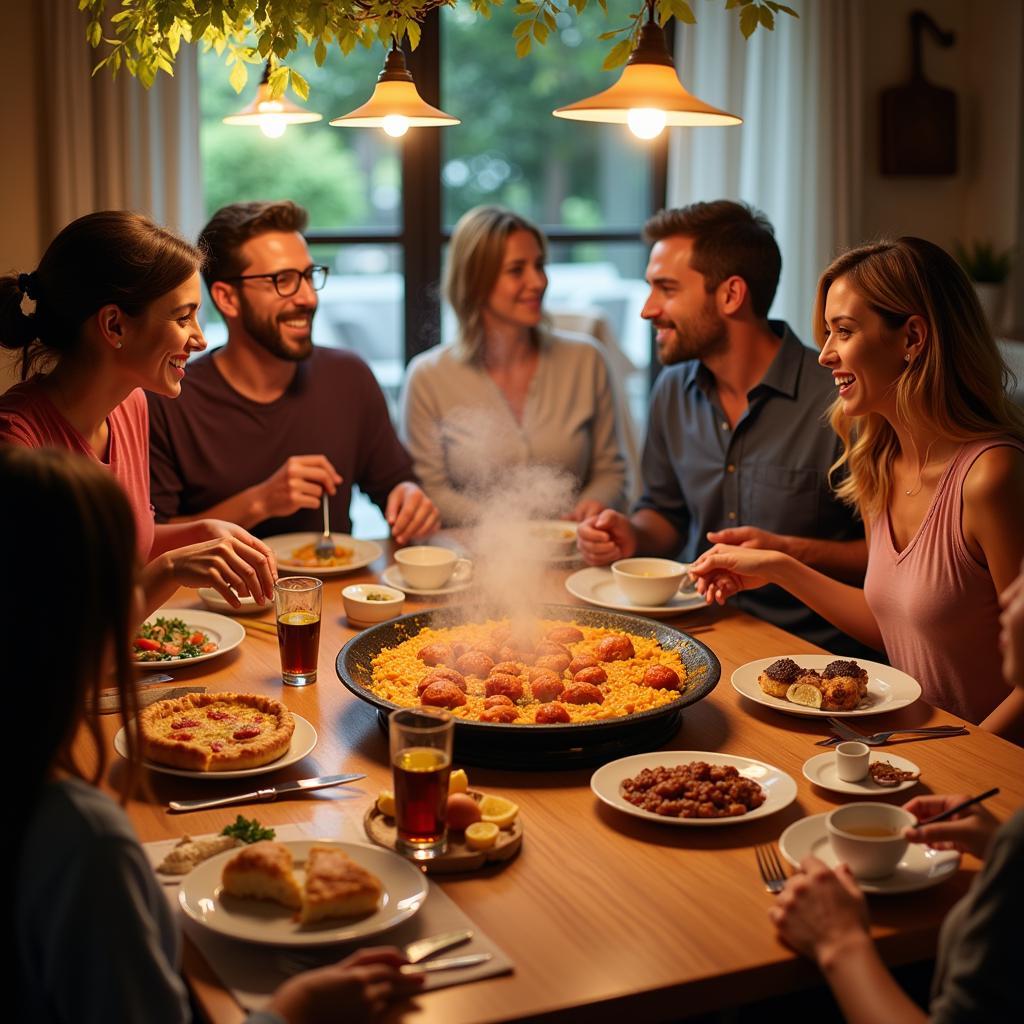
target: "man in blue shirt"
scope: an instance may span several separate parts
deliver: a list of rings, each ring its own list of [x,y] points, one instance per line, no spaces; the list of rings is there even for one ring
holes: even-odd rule
[[[826,573],[849,582],[862,582],[867,559],[863,531],[853,512],[833,495],[827,473],[839,454],[841,445],[826,420],[835,391],[830,373],[817,364],[817,354],[801,344],[784,322],[767,320],[782,264],[772,227],[762,214],[744,205],[724,200],[660,212],[647,223],[644,237],[653,244],[646,275],[651,291],[641,315],[655,324],[658,358],[665,367],[654,388],[642,465],[644,491],[630,518],[607,509],[579,526],[579,547],[589,564],[604,564],[636,554],[676,557],[689,563],[715,542],[781,549]],[[778,587],[767,587],[738,595],[737,602],[745,610],[837,653],[862,654],[866,651]]]

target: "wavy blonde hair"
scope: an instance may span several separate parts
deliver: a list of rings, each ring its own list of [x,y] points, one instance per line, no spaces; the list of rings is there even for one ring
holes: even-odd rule
[[[895,382],[897,415],[906,423],[918,422],[944,439],[962,443],[986,438],[1009,437],[1024,442],[1024,412],[1008,398],[1008,389],[1015,378],[1002,359],[970,281],[955,260],[939,246],[914,236],[861,245],[838,257],[822,274],[818,285],[814,311],[814,334],[820,348],[825,345],[825,304],[831,284],[843,277],[891,329],[902,327],[912,315],[922,316],[928,326],[927,342],[920,356],[913,360]],[[876,412],[853,418],[846,415],[838,397],[829,411],[831,425],[844,443],[844,452],[830,470],[834,474],[845,466],[849,473],[836,489],[838,495],[872,519],[887,507],[892,487],[892,464],[899,451],[897,435],[887,420]]]
[[[547,259],[547,240],[539,228],[528,220],[504,208],[495,206],[479,206],[470,210],[457,222],[451,238],[443,285],[444,295],[456,315],[459,327],[456,345],[463,358],[470,363],[481,360],[485,336],[482,315],[501,271],[507,240],[516,231],[529,231],[537,241],[543,256]],[[539,347],[540,336],[535,328],[531,333],[532,342]]]

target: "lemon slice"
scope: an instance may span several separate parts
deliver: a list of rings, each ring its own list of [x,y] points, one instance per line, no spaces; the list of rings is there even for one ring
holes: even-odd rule
[[[822,692],[812,684],[802,683],[793,683],[787,690],[786,697],[790,702],[814,708],[822,708]]]
[[[465,831],[465,840],[468,847],[475,850],[484,850],[492,848],[495,844],[500,830],[497,824],[493,822],[480,821],[470,824]]]
[[[449,794],[464,793],[468,791],[468,778],[465,770],[460,768],[452,771],[449,778]]]
[[[387,817],[394,817],[396,813],[396,806],[394,793],[389,790],[384,790],[379,793],[376,802],[376,809],[383,815]]]
[[[479,804],[483,823],[493,823],[500,828],[507,828],[512,825],[519,813],[518,805],[506,798],[490,795],[484,795]]]

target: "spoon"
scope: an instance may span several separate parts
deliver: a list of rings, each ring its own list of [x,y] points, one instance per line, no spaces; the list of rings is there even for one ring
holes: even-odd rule
[[[329,514],[328,495],[326,491],[322,495],[323,523],[324,527],[322,536],[317,541],[314,547],[314,555],[320,561],[326,561],[332,559],[335,553],[335,548],[331,537],[329,525]]]

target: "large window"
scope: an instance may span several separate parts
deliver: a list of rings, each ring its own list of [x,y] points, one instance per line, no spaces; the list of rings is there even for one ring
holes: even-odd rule
[[[451,317],[443,317],[438,289],[445,247],[456,219],[476,204],[493,203],[507,206],[541,224],[551,240],[550,286],[546,306],[557,325],[591,333],[618,349],[612,360],[639,429],[645,417],[651,355],[650,331],[638,316],[647,290],[642,280],[647,251],[639,237],[643,221],[665,201],[666,140],[643,144],[621,127],[562,121],[550,116],[555,107],[608,87],[618,74],[600,70],[608,44],[597,37],[612,25],[595,4],[579,15],[571,11],[558,15],[558,31],[522,61],[515,57],[511,8],[495,8],[489,21],[462,7],[433,12],[425,21],[421,45],[406,57],[423,97],[462,119],[462,125],[444,129],[414,129],[399,142],[376,130],[333,128],[327,122],[368,99],[385,56],[381,45],[343,57],[334,49],[319,69],[308,50],[289,58],[311,84],[310,107],[325,116],[318,124],[290,127],[282,138],[267,139],[257,130],[223,125],[220,120],[249,101],[256,86],[256,75],[240,97],[231,88],[221,59],[212,53],[200,57],[203,179],[208,213],[228,202],[288,197],[310,211],[309,238],[316,258],[332,266],[313,331],[318,344],[355,348],[369,361],[392,404],[397,396],[405,364],[412,355],[451,335]],[[208,316],[208,333],[214,345],[224,337],[223,324]]]

